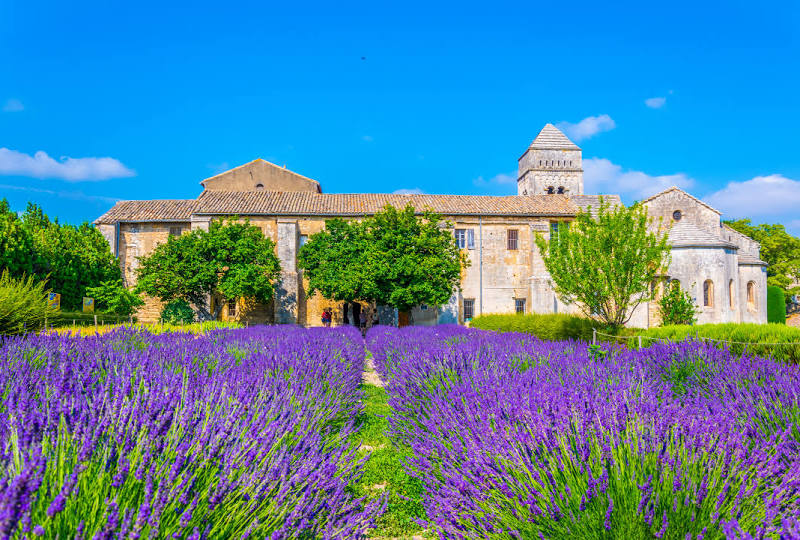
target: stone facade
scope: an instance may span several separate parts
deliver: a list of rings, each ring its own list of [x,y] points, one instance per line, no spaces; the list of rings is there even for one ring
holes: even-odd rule
[[[579,211],[598,206],[599,196],[584,195],[581,150],[550,123],[540,133],[519,160],[518,195],[505,197],[442,195],[323,194],[317,182],[259,159],[203,181],[204,192],[196,199],[168,201],[121,201],[95,222],[120,260],[126,286],[134,285],[138,260],[171,235],[198,228],[207,229],[212,219],[235,216],[248,220],[274,241],[282,272],[273,301],[268,306],[240,300],[223,303],[221,319],[319,326],[323,309],[333,309],[334,325],[353,320],[354,307],[306,294],[307,285],[297,264],[297,253],[307,238],[325,228],[325,220],[335,216],[354,219],[377,212],[386,204],[398,206],[412,205],[419,211],[429,208],[443,215],[452,224],[453,232],[471,263],[463,272],[460,287],[445,306],[418,306],[407,314],[362,302],[362,309],[377,310],[382,324],[405,322],[422,325],[467,322],[472,317],[485,313],[531,312],[544,313],[578,313],[577,306],[566,305],[558,299],[534,241],[537,233],[549,239],[565,221],[571,220]],[[644,201],[659,227],[669,228],[673,260],[665,279],[678,279],[701,307],[699,322],[766,322],[766,265],[758,259],[759,244],[721,224],[719,212],[675,187]],[[659,323],[655,303],[641,305],[633,315],[629,325],[645,328]],[[156,299],[149,299],[138,315],[142,321],[157,321],[162,306]],[[611,204],[621,204],[618,196],[606,195]],[[212,306],[223,299],[211,298]]]

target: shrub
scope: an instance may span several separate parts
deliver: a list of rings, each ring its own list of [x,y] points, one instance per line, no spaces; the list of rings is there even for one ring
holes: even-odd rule
[[[697,309],[688,292],[681,288],[679,281],[675,280],[670,283],[665,285],[665,293],[658,301],[659,310],[662,320],[662,326],[669,325],[679,325],[683,324],[690,325],[696,322]]]
[[[99,306],[110,312],[120,316],[129,317],[136,311],[136,308],[144,304],[139,295],[123,286],[121,278],[118,280],[111,280],[102,282],[99,286],[87,288],[86,296],[93,297]]]
[[[719,347],[727,346],[732,354],[740,355],[744,353],[761,356],[771,356],[777,360],[796,364],[800,362],[800,328],[789,327],[784,324],[758,324],[727,323],[723,324],[709,324],[692,326],[684,325],[676,325],[653,328],[640,332],[643,336],[660,340],[675,341],[682,341],[688,338],[714,340],[720,340]],[[644,346],[650,345],[652,340],[644,340]]]
[[[774,286],[767,286],[767,319],[769,323],[785,324],[786,316],[786,308],[784,291],[780,287]]]
[[[586,318],[567,314],[488,314],[475,317],[469,325],[473,328],[506,332],[521,332],[531,334],[541,339],[555,341],[571,339],[577,339],[591,342],[594,328],[606,332],[605,327],[601,322]]]
[[[168,303],[162,310],[160,317],[165,323],[172,324],[187,324],[193,322],[194,318],[194,311],[188,303],[184,299],[179,299]]]
[[[45,282],[36,282],[32,276],[18,279],[11,277],[8,271],[4,270],[0,276],[0,335],[9,335],[18,334],[43,328],[48,317],[52,317],[57,313],[48,303]]]

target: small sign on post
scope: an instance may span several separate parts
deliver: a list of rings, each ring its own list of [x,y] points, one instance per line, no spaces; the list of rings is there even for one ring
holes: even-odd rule
[[[48,295],[48,302],[49,306],[56,310],[60,310],[60,293],[56,293],[50,292]]]
[[[87,297],[83,297],[83,303],[82,305],[84,314],[85,313],[93,313],[95,308],[94,299],[92,298]]]

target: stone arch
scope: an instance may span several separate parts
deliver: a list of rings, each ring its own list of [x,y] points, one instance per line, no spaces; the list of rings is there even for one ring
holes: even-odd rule
[[[712,280],[708,279],[703,282],[703,303],[704,307],[714,307],[714,285]]]
[[[735,291],[734,280],[730,278],[729,283],[729,290],[728,288],[729,296],[729,305],[730,309],[734,309],[735,307]]]
[[[748,309],[754,310],[757,308],[756,301],[756,285],[754,281],[749,281],[746,287],[747,301],[747,305]]]

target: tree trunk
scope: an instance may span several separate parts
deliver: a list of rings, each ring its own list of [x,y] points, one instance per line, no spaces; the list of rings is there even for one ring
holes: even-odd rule
[[[343,325],[349,325],[349,321],[348,312],[349,303],[348,302],[344,302],[343,307]]]

